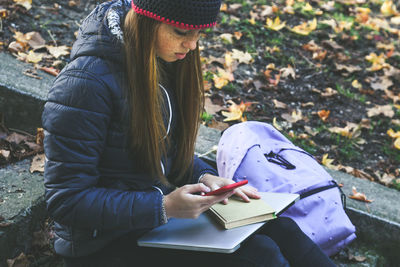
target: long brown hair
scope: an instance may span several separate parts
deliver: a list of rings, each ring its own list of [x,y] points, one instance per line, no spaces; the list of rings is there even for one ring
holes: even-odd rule
[[[128,98],[130,106],[130,123],[131,145],[132,150],[140,156],[142,166],[154,177],[165,183],[181,184],[185,174],[192,166],[196,138],[199,124],[200,114],[204,105],[204,91],[200,58],[200,54],[198,48],[188,54],[185,59],[175,63],[176,67],[174,82],[175,88],[171,88],[175,92],[177,107],[177,121],[175,132],[176,152],[172,166],[172,172],[174,176],[167,180],[163,173],[160,162],[162,157],[165,156],[169,138],[165,138],[166,134],[162,113],[163,107],[162,93],[159,87],[161,71],[156,59],[156,48],[157,32],[161,23],[157,21],[138,14],[132,10],[126,15],[124,26],[124,38],[126,58],[126,67],[129,86]]]

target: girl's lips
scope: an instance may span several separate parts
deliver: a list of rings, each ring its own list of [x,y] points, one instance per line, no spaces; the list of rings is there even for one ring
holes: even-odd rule
[[[186,55],[186,53],[175,53],[176,57],[179,59],[184,59]]]

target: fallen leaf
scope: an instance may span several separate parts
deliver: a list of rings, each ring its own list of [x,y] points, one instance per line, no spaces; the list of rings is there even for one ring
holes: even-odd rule
[[[321,96],[325,97],[329,97],[337,94],[337,91],[331,88],[332,87],[327,87],[324,92],[321,92]]]
[[[330,115],[330,111],[328,110],[321,110],[317,112],[318,116],[320,117],[323,122],[325,122],[329,116]]]
[[[366,109],[368,110],[367,113],[368,117],[371,117],[376,116],[382,114],[387,117],[388,117],[392,118],[394,115],[395,114],[391,105],[375,105],[374,107]]]
[[[335,63],[336,69],[339,70],[345,70],[350,73],[357,72],[357,71],[361,71],[363,69],[359,66],[349,65],[345,65],[337,63]]]
[[[291,79],[296,79],[296,76],[294,68],[291,66],[289,64],[287,68],[284,68],[280,69],[281,76],[282,78],[286,78],[286,77],[290,76],[293,78]]]
[[[221,40],[226,42],[230,44],[234,43],[233,42],[233,35],[229,33],[223,33],[225,34],[221,34],[219,37]]]
[[[376,71],[380,70],[384,68],[388,68],[391,66],[385,62],[385,54],[383,53],[382,52],[379,56],[375,53],[373,52],[371,53],[364,58],[369,62],[372,63],[372,66],[366,70],[372,71]]]
[[[273,101],[275,108],[280,108],[285,109],[287,108],[287,104],[286,104],[275,99],[273,99]]]
[[[42,173],[44,172],[45,158],[45,154],[37,154],[32,160],[32,162],[30,168],[30,173],[36,172],[40,172]]]
[[[292,28],[289,27],[289,30],[300,35],[308,35],[313,31],[315,30],[317,26],[317,21],[315,17],[312,21],[308,21],[296,26],[295,26]]]
[[[274,20],[267,18],[265,28],[270,29],[274,31],[279,31],[286,26],[286,22],[282,22],[282,24],[278,15]]]
[[[300,120],[303,120],[302,111],[300,110],[298,111],[293,111],[292,114],[285,113],[281,115],[282,118],[291,123],[294,123]]]
[[[62,46],[58,46],[56,47],[47,45],[46,47],[48,51],[53,57],[58,58],[61,56],[65,56],[70,54],[70,49],[69,47],[64,45]]]
[[[394,147],[399,150],[400,150],[400,136],[398,139],[397,137],[394,143]]]
[[[358,192],[357,193],[356,187],[353,186],[352,189],[352,195],[349,195],[349,198],[365,202],[369,203],[373,201],[374,200],[368,200],[365,194]]]
[[[34,50],[37,50],[45,47],[45,44],[46,42],[38,32],[30,32],[26,34],[28,41],[29,46]]]
[[[240,105],[238,105],[234,102],[231,100],[229,100],[228,103],[231,104],[228,109],[230,111],[223,111],[221,112],[224,117],[227,117],[222,121],[226,122],[229,121],[233,121],[238,120],[242,121],[242,122],[247,120],[244,116],[243,118],[243,114],[246,110],[248,106],[252,104],[253,103],[245,103],[242,101]]]
[[[389,78],[385,76],[380,76],[382,77],[378,77],[372,80],[370,85],[372,89],[377,90],[386,90],[393,85],[393,83]]]
[[[349,254],[348,258],[350,261],[363,262],[367,259],[366,258],[365,256],[355,255]]]
[[[0,151],[0,155],[1,155],[7,160],[10,155],[10,151],[9,150],[5,150],[1,149]]]
[[[329,159],[328,156],[328,154],[324,154],[322,158],[322,165],[326,166],[327,168],[336,170],[337,168],[336,166],[332,164],[334,160],[333,159]]]
[[[42,128],[37,128],[37,132],[35,140],[36,144],[41,145],[43,145],[44,135],[44,129]]]
[[[393,4],[393,1],[385,1],[381,6],[380,10],[383,15],[386,16],[398,15],[398,12],[396,8],[395,4]]]
[[[28,10],[30,10],[32,7],[32,0],[14,0],[14,2],[18,5],[22,6]]]
[[[282,131],[283,130],[281,126],[278,124],[276,117],[273,118],[273,124],[272,122],[273,125],[278,131]]]
[[[27,257],[22,251],[16,258],[12,259],[7,259],[7,263],[8,267],[28,267],[30,263],[30,262]]]
[[[4,139],[7,141],[11,143],[14,143],[18,145],[19,144],[22,142],[27,141],[28,137],[24,135],[13,132],[14,133],[12,133]]]
[[[37,63],[41,61],[42,61],[43,57],[43,54],[37,53],[36,53],[32,50],[30,50],[26,58],[26,61],[32,63]]]
[[[393,129],[389,129],[387,132],[388,135],[392,138],[396,138],[400,137],[400,131],[394,132],[394,131]]]
[[[217,129],[221,131],[222,131],[228,128],[229,126],[229,124],[227,123],[218,121],[213,118],[209,124],[207,126],[210,128]]]
[[[206,97],[205,100],[205,110],[208,114],[213,115],[214,115],[222,109],[223,109],[223,107],[219,105],[215,105],[209,97]]]
[[[40,71],[41,70],[51,75],[56,76],[61,72],[59,70],[52,67],[40,67]]]
[[[249,63],[253,62],[253,60],[252,56],[247,52],[243,52],[239,50],[235,49],[232,49],[232,59],[238,60],[239,63],[251,64]]]

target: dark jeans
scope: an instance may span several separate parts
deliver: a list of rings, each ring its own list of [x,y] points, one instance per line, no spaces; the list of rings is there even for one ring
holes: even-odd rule
[[[215,266],[222,267],[227,266],[231,267],[240,266],[271,266],[275,267],[286,266],[302,266],[306,267],[313,266],[323,267],[335,266],[331,260],[325,255],[315,243],[304,234],[293,220],[285,217],[281,217],[267,223],[255,234],[245,241],[237,251],[231,254],[202,252],[168,249],[148,248],[136,246],[134,241],[126,237],[116,240],[100,251],[94,254],[88,256],[77,258],[64,258],[65,267],[102,267],[159,266],[187,266],[192,267],[196,266],[209,267]]]

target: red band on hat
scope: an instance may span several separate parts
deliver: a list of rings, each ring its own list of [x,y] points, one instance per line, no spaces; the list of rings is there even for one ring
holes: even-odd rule
[[[152,12],[150,12],[136,6],[133,1],[131,1],[132,7],[136,13],[146,16],[161,22],[172,25],[179,28],[184,29],[192,30],[193,29],[202,29],[212,27],[216,25],[216,22],[211,23],[207,24],[198,25],[186,24],[172,20],[167,19],[169,18],[162,17]]]

